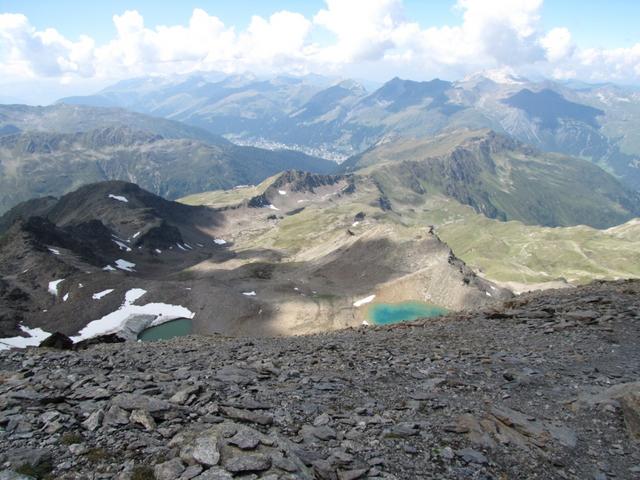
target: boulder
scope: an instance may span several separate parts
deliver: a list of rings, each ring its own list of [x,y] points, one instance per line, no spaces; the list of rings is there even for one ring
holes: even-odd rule
[[[50,348],[62,350],[72,350],[74,343],[68,336],[64,334],[59,332],[55,332],[48,337],[39,344],[39,348]]]

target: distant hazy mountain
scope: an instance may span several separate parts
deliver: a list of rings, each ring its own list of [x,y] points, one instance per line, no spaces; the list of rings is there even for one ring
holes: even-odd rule
[[[122,108],[106,108],[77,105],[58,104],[52,106],[38,107],[23,105],[0,105],[0,135],[32,131],[55,133],[75,133],[110,127],[126,127],[131,129],[149,132],[168,138],[194,139],[213,144],[229,144],[225,139],[206,130],[200,129],[183,123],[133,112]]]
[[[21,201],[37,196],[60,195],[87,183],[112,179],[132,181],[155,193],[171,198],[177,198],[190,193],[219,188],[230,188],[236,185],[257,183],[282,170],[296,168],[325,174],[335,169],[335,163],[292,151],[273,151],[250,147],[237,146],[211,133],[180,123],[115,109],[59,105],[51,107],[0,106],[0,129],[8,133],[0,136],[0,213]]]
[[[370,94],[356,82],[346,81],[327,87],[301,79],[275,79],[267,81],[248,76],[205,79],[201,76],[186,77],[176,81],[147,79],[116,85],[94,96],[63,99],[63,103],[80,103],[122,106],[143,112],[179,120],[244,143],[285,145],[342,158],[359,153],[383,140],[399,136],[426,136],[461,127],[484,128],[507,134],[546,151],[553,151],[586,158],[613,173],[635,189],[640,188],[640,120],[640,91],[609,85],[592,85],[572,83],[536,82],[496,72],[486,72],[455,82],[436,80],[421,82],[394,78]]]

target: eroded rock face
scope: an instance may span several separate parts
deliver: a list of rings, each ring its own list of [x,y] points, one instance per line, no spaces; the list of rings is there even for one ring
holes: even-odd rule
[[[62,350],[69,350],[73,348],[73,341],[67,336],[59,332],[55,332],[47,338],[40,343],[40,347],[48,348],[52,348]]]
[[[621,397],[620,402],[625,421],[630,435],[636,441],[640,440],[640,388],[638,388],[633,392],[631,392]]]
[[[250,339],[194,336],[154,343],[99,344],[77,351],[34,348],[0,353],[0,460],[3,466],[0,478],[20,478],[20,472],[63,479],[108,478],[205,479],[258,478],[285,479],[434,478],[633,478],[640,473],[640,444],[638,440],[638,379],[640,323],[640,282],[597,283],[581,288],[523,295],[491,310],[388,327],[372,327],[304,337]]]

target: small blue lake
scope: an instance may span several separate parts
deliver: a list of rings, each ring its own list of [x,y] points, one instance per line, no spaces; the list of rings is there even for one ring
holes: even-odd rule
[[[376,325],[385,325],[425,318],[436,317],[448,314],[448,311],[441,307],[423,302],[415,301],[408,301],[404,302],[389,304],[383,303],[371,305],[367,311],[367,317],[370,322]]]
[[[165,340],[176,337],[188,335],[192,332],[192,320],[188,319],[175,319],[162,324],[145,329],[138,335],[138,339],[144,342],[149,341]]]

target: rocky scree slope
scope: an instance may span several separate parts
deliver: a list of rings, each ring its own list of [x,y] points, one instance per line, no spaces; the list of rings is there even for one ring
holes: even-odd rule
[[[640,321],[640,281],[620,281],[519,296],[499,307],[391,327],[370,327],[302,337],[252,339],[196,336],[149,344],[98,345],[82,351],[63,351],[40,348],[0,352],[0,454],[4,478],[101,478],[134,479],[319,478],[323,479],[402,478],[467,479],[529,478],[533,479],[636,478],[640,473],[640,380],[638,376]]]
[[[136,185],[118,181],[111,181],[86,186],[58,199],[48,198],[33,200],[17,206],[0,219],[0,326],[3,336],[11,336],[19,333],[18,325],[23,322],[29,326],[51,328],[51,321],[69,334],[83,326],[91,319],[100,318],[118,307],[120,299],[112,295],[95,302],[90,294],[112,288],[137,287],[135,278],[126,274],[142,268],[150,279],[166,275],[166,271],[157,271],[165,264],[177,272],[186,264],[205,258],[219,259],[229,257],[221,247],[217,246],[200,230],[216,226],[222,221],[219,213],[205,207],[195,207],[169,201],[143,190]],[[53,296],[50,281],[65,280],[64,290],[58,286]],[[203,245],[208,240],[208,248],[189,249],[186,245]],[[173,255],[172,250],[189,251],[190,255]]]

